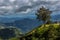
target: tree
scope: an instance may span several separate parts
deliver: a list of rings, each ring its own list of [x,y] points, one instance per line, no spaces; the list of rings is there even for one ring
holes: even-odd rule
[[[53,12],[51,11],[50,10],[45,8],[42,6],[43,7],[39,9],[36,14],[37,15],[37,19],[41,20],[45,23],[50,22],[50,17],[51,19],[50,14]]]

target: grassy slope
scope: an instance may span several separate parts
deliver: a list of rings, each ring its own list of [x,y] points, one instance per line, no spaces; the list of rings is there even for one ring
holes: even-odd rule
[[[23,37],[21,38],[24,40],[23,38],[27,39],[27,40],[31,39],[32,40],[44,40],[42,39],[47,40],[47,38],[52,37],[48,40],[55,40],[56,37],[57,39],[60,34],[60,30],[59,32],[60,27],[59,23],[55,23],[57,24],[45,24],[45,28],[44,25],[37,27],[39,28],[34,29],[30,32],[28,33]],[[44,35],[45,35],[45,36],[44,37]],[[38,37],[38,38],[37,39],[37,37]]]
[[[59,23],[55,24],[45,24],[45,28],[44,25],[40,26],[35,29],[34,29],[30,32],[25,35],[29,35],[35,33],[35,31],[39,31],[40,33],[41,34],[48,30],[51,25],[55,28],[57,29],[59,27]]]

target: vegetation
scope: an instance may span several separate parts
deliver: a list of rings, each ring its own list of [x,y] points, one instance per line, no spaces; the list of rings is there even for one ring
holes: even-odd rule
[[[11,29],[7,29],[7,30],[4,28],[6,31],[8,31],[8,33],[12,34],[10,32],[13,32],[14,34],[13,35],[14,37],[12,37],[11,38],[10,37],[8,38],[8,36],[6,37],[6,40],[60,40],[60,23],[55,23],[53,24],[51,23],[51,21],[50,21],[50,15],[53,12],[48,9],[47,9],[43,7],[41,8],[37,11],[36,15],[37,15],[37,19],[42,20],[45,24],[42,25],[34,29],[31,32],[29,32],[24,35],[21,35],[22,33],[20,31],[18,31],[18,29],[15,28],[12,31]],[[4,38],[5,38],[5,35],[7,35],[7,32],[6,32],[6,34],[4,34],[5,31],[3,32],[2,29],[0,30],[0,40],[2,40],[2,39],[5,40]],[[1,36],[1,33],[3,36]],[[2,34],[2,32],[4,33]],[[15,36],[14,34],[16,34]],[[0,27],[1,28],[1,27]],[[3,28],[3,27],[2,27]],[[9,31],[8,30],[9,30]]]
[[[44,24],[34,29],[30,32],[26,33],[25,35],[20,37],[18,36],[16,36],[5,40],[59,40],[60,38],[60,24],[58,23],[54,24],[46,24],[44,28]],[[19,33],[16,29],[15,31],[17,31],[18,35],[20,33],[20,31]],[[4,40],[1,38],[0,36],[0,40]]]
[[[53,12],[51,11],[50,10],[43,7],[39,9],[36,14],[37,15],[37,19],[41,20],[45,23],[50,22],[50,17],[51,19],[50,14]]]
[[[32,31],[28,33],[24,36],[19,39],[22,40],[55,40],[60,39],[60,25],[58,24],[46,24],[46,27],[43,26],[45,25],[40,26]]]
[[[22,36],[22,32],[18,30],[20,29],[13,27],[7,28],[9,27],[0,26],[0,40],[19,40],[19,36],[20,38]],[[3,28],[2,29],[2,27],[3,27]]]
[[[16,37],[13,37],[8,40],[20,40],[20,39]]]

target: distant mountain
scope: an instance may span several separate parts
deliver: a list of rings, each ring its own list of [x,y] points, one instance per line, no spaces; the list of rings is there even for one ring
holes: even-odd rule
[[[29,31],[42,24],[42,22],[37,20],[38,19],[33,19],[26,17],[28,18],[21,18],[17,17],[13,18],[6,18],[0,17],[0,25],[3,25],[8,27],[9,26],[14,26],[21,29],[23,32],[28,32]],[[60,20],[60,15],[58,14],[56,15],[52,15],[51,18],[53,21],[56,20]]]
[[[20,20],[24,18],[16,17],[0,17],[0,23],[11,23],[17,20]]]
[[[4,24],[2,25],[9,26],[14,26],[21,29],[23,32],[27,32],[40,25],[41,24],[43,23],[41,22],[36,19],[33,19],[25,18],[20,20],[16,20],[13,22],[12,22],[8,23],[10,22],[6,23],[5,22],[1,24]]]
[[[60,20],[60,14],[56,14],[58,15],[53,15],[51,16],[52,20]]]

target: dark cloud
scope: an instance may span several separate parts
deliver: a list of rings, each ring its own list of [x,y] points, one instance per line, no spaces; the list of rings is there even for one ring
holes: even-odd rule
[[[58,1],[50,2],[52,1],[45,2],[47,1],[40,1],[36,2],[30,2],[33,4],[29,6],[27,5],[23,6],[16,10],[16,12],[26,11],[28,8],[31,9],[32,9],[39,6],[43,5],[47,7],[47,8],[51,8],[53,6],[58,3]]]
[[[26,11],[29,7],[30,9],[34,7],[30,6],[23,6],[18,9],[16,9],[16,12]]]
[[[41,0],[35,0],[34,2],[33,0],[29,0],[27,1],[27,0],[25,1],[25,0],[17,0],[13,2],[8,0],[4,0],[2,3],[0,3],[0,10],[2,10],[3,9],[3,11],[0,11],[3,12],[4,14],[11,11],[11,12],[15,12],[16,14],[17,12],[26,12],[27,11],[27,9],[33,9],[31,10],[32,13],[32,10],[35,11],[36,8],[36,10],[39,9],[39,7],[41,7],[42,5],[45,6],[46,8],[49,8],[49,9],[54,9],[54,10],[57,10],[60,9],[60,6],[58,4],[60,4],[60,1],[41,1]],[[5,8],[1,8],[2,6],[5,6]],[[5,12],[5,10],[8,10]],[[17,5],[18,7],[15,6]],[[10,5],[11,7],[9,7]],[[6,6],[8,6],[6,7]],[[14,10],[12,11],[12,10]],[[9,11],[8,11],[9,10]]]

